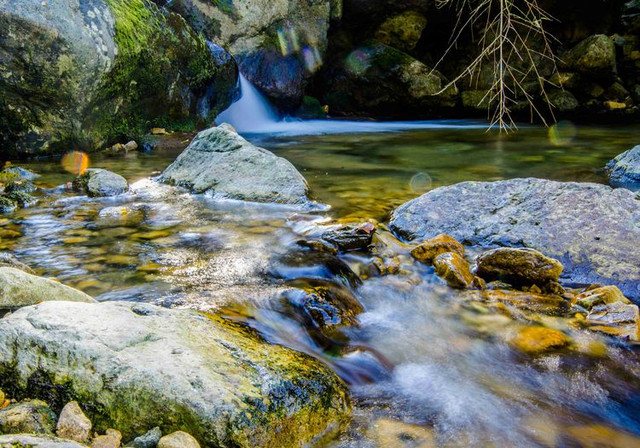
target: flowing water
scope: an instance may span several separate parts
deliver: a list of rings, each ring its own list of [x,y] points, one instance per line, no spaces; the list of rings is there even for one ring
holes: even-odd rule
[[[467,180],[491,180],[528,176],[567,180],[606,182],[601,167],[612,157],[638,143],[640,132],[632,127],[577,127],[565,124],[551,131],[533,127],[505,136],[486,132],[475,123],[443,122],[400,131],[381,126],[381,132],[323,133],[319,135],[251,134],[250,139],[288,159],[307,177],[316,201],[332,207],[309,210],[226,201],[195,195],[148,180],[165,168],[188,142],[188,136],[173,136],[173,145],[116,157],[94,156],[90,164],[120,173],[132,183],[132,193],[115,198],[93,199],[76,195],[63,187],[71,178],[57,161],[39,161],[23,165],[42,174],[37,205],[0,217],[0,249],[10,250],[42,275],[53,276],[102,300],[135,300],[176,307],[189,307],[220,313],[251,325],[272,341],[304,351],[325,361],[349,383],[354,395],[354,422],[332,447],[426,447],[431,433],[440,447],[639,446],[629,434],[640,435],[640,364],[637,349],[573,327],[570,319],[554,311],[505,309],[467,299],[444,286],[430,268],[413,262],[406,247],[381,226],[372,252],[335,255],[310,250],[299,240],[311,240],[339,218],[384,220],[393,207],[432,188]],[[296,304],[295,291],[312,288],[326,284],[363,304],[355,326],[326,330],[313,325]],[[573,349],[534,358],[525,357],[513,350],[506,341],[525,322],[536,322],[568,332],[574,341]],[[395,273],[381,276],[379,266],[396,266]]]

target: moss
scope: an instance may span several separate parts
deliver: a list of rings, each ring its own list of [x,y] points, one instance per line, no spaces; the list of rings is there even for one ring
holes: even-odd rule
[[[4,196],[0,196],[0,213],[6,213],[14,210],[17,206],[17,204],[9,198],[8,198]]]
[[[116,42],[118,51],[112,70],[105,79],[89,119],[97,123],[96,132],[108,141],[124,138],[140,138],[152,127],[162,127],[174,130],[195,130],[214,118],[223,106],[211,110],[206,116],[198,117],[197,100],[207,94],[206,89],[218,73],[219,69],[203,37],[193,31],[179,15],[162,11],[156,6],[146,0],[106,0],[115,15]]]

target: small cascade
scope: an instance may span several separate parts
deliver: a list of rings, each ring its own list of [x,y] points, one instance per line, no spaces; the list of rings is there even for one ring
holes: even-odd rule
[[[239,133],[257,133],[267,131],[280,121],[280,117],[275,109],[261,93],[248,81],[244,75],[240,74],[240,84],[241,94],[240,98],[224,111],[216,118],[216,123],[230,123]]]

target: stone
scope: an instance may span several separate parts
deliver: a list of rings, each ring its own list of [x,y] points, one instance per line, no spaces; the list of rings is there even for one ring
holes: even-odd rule
[[[217,197],[258,202],[272,202],[290,204],[302,204],[307,202],[308,185],[303,177],[292,164],[268,151],[253,145],[237,134],[231,126],[224,124],[219,126],[200,132],[182,153],[159,177],[160,181],[185,187],[195,193],[210,192]]]
[[[576,426],[571,426],[566,429],[566,433],[576,445],[586,448],[635,448],[640,447],[640,437],[626,432],[619,429],[609,427],[602,425],[592,424],[594,425]]]
[[[162,436],[162,432],[159,427],[155,427],[144,434],[135,438],[128,446],[135,448],[157,448],[158,443]]]
[[[420,242],[445,232],[463,243],[487,247],[532,247],[559,261],[564,265],[562,280],[577,284],[616,284],[628,298],[640,298],[640,252],[628,249],[640,245],[640,201],[633,192],[592,183],[557,182],[531,178],[492,182],[466,182],[436,189],[401,206],[393,212],[390,224],[391,229],[404,238]]]
[[[91,444],[91,448],[120,448],[122,436],[120,432],[114,429],[107,429],[105,435],[101,435],[97,436],[92,440]]]
[[[606,109],[611,111],[615,110],[619,110],[626,109],[627,107],[626,103],[622,102],[612,101],[606,101],[603,103]]]
[[[167,432],[182,430],[191,434],[204,446],[302,446],[319,437],[336,433],[349,424],[351,407],[348,390],[340,378],[320,361],[282,346],[267,344],[254,330],[218,316],[185,309],[169,309],[142,303],[118,302],[93,303],[48,302],[18,310],[0,320],[0,387],[14,391],[17,397],[26,395],[47,396],[53,406],[65,399],[79,399],[98,432],[117,427],[126,441],[157,425]],[[36,390],[29,387],[36,378],[39,386]]]
[[[547,93],[548,102],[556,109],[561,112],[567,112],[572,111],[578,108],[579,104],[578,100],[576,98],[570,91],[558,89],[554,89]]]
[[[176,431],[161,438],[158,443],[158,448],[200,448],[200,445],[196,439],[189,434],[185,432],[181,431]]]
[[[9,267],[21,270],[29,274],[36,274],[30,267],[23,263],[18,260],[14,255],[9,252],[0,252],[0,267]]]
[[[95,302],[93,298],[82,292],[70,287],[46,278],[36,276],[15,268],[9,267],[0,267],[0,309],[11,310],[48,301],[63,301],[84,302],[88,303]]]
[[[415,48],[422,35],[422,33],[427,23],[427,19],[419,12],[413,10],[409,10],[389,18],[381,24],[375,34],[375,39],[385,44],[403,51],[410,51]]]
[[[166,135],[168,134],[165,128],[156,128],[158,127],[150,129],[150,134],[153,135]]]
[[[640,189],[640,145],[639,145],[619,155],[608,163],[606,167],[607,172],[611,185],[618,187],[623,187],[635,190]]]
[[[132,151],[134,151],[139,148],[137,142],[132,140],[123,145],[124,150],[127,152]]]
[[[482,253],[476,260],[476,274],[487,281],[499,280],[514,285],[535,285],[542,287],[550,283],[558,281],[563,270],[563,266],[558,260],[548,257],[534,249],[506,248],[499,248]]]
[[[402,422],[386,418],[380,418],[374,422],[368,431],[369,437],[375,441],[378,448],[436,448],[435,438],[431,430],[422,426]]]
[[[449,252],[438,255],[434,260],[434,264],[437,275],[445,280],[450,287],[460,289],[466,289],[470,287],[474,280],[473,274],[471,274],[469,266],[465,259],[458,254]]]
[[[130,205],[124,206],[103,207],[99,212],[93,225],[98,229],[125,227],[130,227],[137,228],[145,218],[145,213],[146,209],[144,206]]]
[[[510,342],[517,349],[525,353],[533,355],[540,354],[565,347],[571,342],[570,338],[561,331],[549,328],[536,326],[531,326],[522,328]]]
[[[628,338],[633,341],[638,341],[640,336],[639,330],[640,316],[639,309],[637,305],[616,302],[608,304],[599,305],[592,308],[586,319],[586,323],[591,330],[609,334],[613,336]]]
[[[611,77],[616,71],[615,45],[612,39],[605,35],[600,34],[588,37],[564,54],[561,58],[568,67],[576,71],[590,76]]]
[[[364,225],[345,226],[328,231],[322,234],[321,238],[335,246],[339,251],[366,250],[370,244],[371,245],[375,228],[373,225],[368,223]]]
[[[6,166],[0,173],[0,182],[15,181],[26,180],[32,182],[42,176],[34,172],[24,168],[17,166]]]
[[[0,411],[0,433],[5,434],[43,434],[54,435],[56,424],[56,415],[45,402],[38,400],[31,400],[10,405]]]
[[[558,316],[564,315],[569,309],[569,303],[563,298],[557,295],[549,294],[541,294],[505,289],[488,289],[480,291],[466,291],[464,297],[469,300],[476,300],[491,304],[502,304],[522,310]]]
[[[84,413],[77,402],[73,401],[66,404],[62,410],[57,425],[57,435],[60,437],[82,443],[86,442],[89,439],[92,427],[92,423]]]
[[[0,435],[0,448],[21,448],[25,447],[32,448],[87,448],[86,445],[80,444],[72,441],[50,436],[42,435],[19,434],[15,435]]]
[[[75,191],[84,193],[91,197],[96,197],[113,196],[125,193],[129,190],[129,185],[125,178],[108,170],[92,168],[87,170],[73,181],[73,187]]]
[[[586,309],[590,309],[597,305],[614,303],[618,302],[626,304],[630,304],[631,303],[624,295],[618,287],[612,285],[608,286],[600,287],[590,289],[576,296],[573,302]]]
[[[450,253],[455,253],[463,257],[465,253],[465,250],[463,245],[450,236],[445,234],[441,234],[424,241],[411,250],[411,255],[416,259],[426,264],[432,264],[435,257],[443,253],[452,252]]]

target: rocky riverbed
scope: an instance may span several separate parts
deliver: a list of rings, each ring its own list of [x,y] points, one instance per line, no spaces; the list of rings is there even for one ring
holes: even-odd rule
[[[638,243],[636,193],[603,185],[530,179],[464,183],[434,189],[394,210],[388,223],[365,217],[333,219],[292,164],[244,140],[227,125],[201,133],[158,178],[129,182],[106,170],[88,171],[68,188],[42,189],[30,172],[13,168],[5,172],[5,189],[14,183],[33,184],[28,202],[4,215],[0,267],[0,386],[3,396],[0,417],[0,446],[76,447],[161,446],[299,446],[322,443],[340,447],[389,446],[583,446],[606,442],[610,447],[636,446],[640,430],[634,422],[640,318],[637,305],[640,278],[631,248]],[[40,275],[55,275],[59,282]]]

